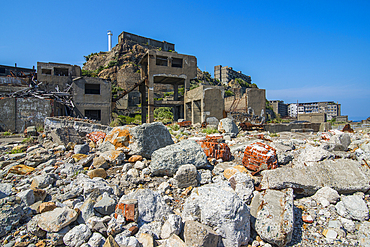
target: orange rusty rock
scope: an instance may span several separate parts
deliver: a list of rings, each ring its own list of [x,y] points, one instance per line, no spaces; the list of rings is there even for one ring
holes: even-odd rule
[[[268,169],[273,169],[277,168],[277,165],[276,150],[270,146],[269,145],[258,142],[257,142],[247,146],[245,150],[244,155],[242,162],[245,167],[250,170],[254,171],[254,174],[260,171]]]
[[[8,173],[12,173],[20,175],[24,175],[28,173],[32,172],[36,169],[34,168],[29,166],[23,165],[16,165],[12,167],[11,167],[8,172]]]
[[[76,162],[77,162],[83,159],[88,157],[88,155],[84,154],[76,154],[72,155],[72,157],[75,161]]]
[[[184,121],[176,123],[181,127],[190,127],[191,125],[191,121]]]
[[[137,161],[142,161],[143,159],[141,155],[135,155],[131,156],[128,160],[128,162],[133,163],[135,163]]]
[[[303,222],[308,223],[313,223],[314,222],[313,218],[309,215],[302,215],[302,218]]]
[[[95,143],[96,143],[100,140],[104,139],[106,137],[106,133],[99,131],[95,131],[97,132],[91,132],[91,133],[86,135],[89,139]]]
[[[227,144],[223,143],[214,142],[206,141],[198,141],[208,158],[223,159],[221,160],[226,161],[230,160],[231,156],[230,148],[229,148]]]
[[[133,227],[132,225],[129,229],[130,233],[131,231],[131,236],[135,235],[138,231],[139,229],[139,227],[135,225]]]
[[[116,206],[115,211],[115,218],[119,217],[118,216],[118,215],[122,215],[125,218],[126,222],[137,222],[138,218],[138,201],[135,199],[129,199],[118,203]]]
[[[44,202],[40,204],[37,211],[40,213],[44,213],[45,212],[54,210],[57,206],[56,205],[54,202]]]
[[[126,147],[129,145],[130,141],[130,135],[129,130],[125,129],[121,129],[117,127],[116,127],[105,137],[104,142],[108,141],[112,143],[115,147],[116,149],[122,147]]]

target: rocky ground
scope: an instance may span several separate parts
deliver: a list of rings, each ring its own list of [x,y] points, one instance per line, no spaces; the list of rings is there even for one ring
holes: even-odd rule
[[[275,134],[252,131],[240,131],[232,121],[222,119],[218,129],[220,133],[206,138],[205,130],[197,126],[188,127],[168,126],[158,123],[112,128],[85,123],[78,125],[72,123],[73,127],[45,120],[45,132],[36,134],[35,128],[28,128],[29,142],[0,142],[0,208],[0,241],[3,246],[209,246],[370,246],[370,223],[369,219],[370,197],[370,140],[369,129],[357,129],[353,134],[336,130],[322,133],[294,133],[286,132]]]

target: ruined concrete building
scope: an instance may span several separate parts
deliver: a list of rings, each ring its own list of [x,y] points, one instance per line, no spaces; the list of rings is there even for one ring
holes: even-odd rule
[[[140,62],[141,68],[141,78],[146,79],[145,86],[140,87],[142,107],[142,121],[145,121],[146,111],[146,105],[148,110],[148,122],[154,122],[154,111],[155,107],[166,106],[173,107],[175,120],[183,116],[184,101],[179,99],[178,91],[179,87],[184,87],[184,94],[190,89],[190,80],[196,78],[197,68],[197,60],[195,56],[180,54],[172,52],[153,50],[148,50]],[[169,101],[154,101],[155,91],[155,85],[159,84],[170,85],[173,89],[173,100]],[[146,101],[146,96],[149,99]]]
[[[273,110],[275,113],[280,115],[280,117],[284,117],[288,116],[288,105],[283,102],[285,101],[279,100],[269,100],[269,104],[272,106]]]
[[[231,113],[235,112],[246,113],[252,115],[256,115],[265,118],[266,116],[266,102],[265,89],[252,88],[248,88],[245,94],[241,97],[233,96],[225,98],[225,109],[226,113]]]
[[[223,100],[224,96],[224,87],[213,86],[205,85],[201,85],[201,86],[186,92],[184,101],[185,105],[184,118],[189,121],[193,123],[201,123],[205,122],[208,117],[215,117],[219,120],[223,119],[224,108],[224,104]]]
[[[243,74],[241,71],[236,71],[231,67],[226,66],[222,67],[222,65],[216,65],[218,66],[214,66],[214,78],[219,80],[223,85],[227,85],[230,81],[234,79],[239,78],[243,80],[249,84],[251,84],[251,77]]]
[[[126,32],[122,32],[118,37],[118,43],[123,43],[125,39],[126,40],[129,40],[134,41],[139,44],[146,46],[152,46],[158,48],[159,48],[164,51],[175,51],[175,45],[171,43],[169,43],[165,41],[160,41],[144,37],[130,33]]]

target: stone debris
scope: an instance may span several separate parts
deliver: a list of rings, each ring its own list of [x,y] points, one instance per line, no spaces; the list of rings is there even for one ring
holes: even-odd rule
[[[163,246],[366,246],[370,244],[369,224],[370,194],[370,138],[368,129],[341,132],[337,130],[315,133],[280,132],[278,136],[263,132],[238,130],[230,119],[223,120],[209,119],[208,125],[222,125],[222,134],[208,135],[202,132],[200,126],[181,127],[176,133],[161,123],[157,123],[113,128],[71,121],[53,121],[49,118],[45,122],[45,132],[41,135],[35,135],[32,143],[0,143],[0,246]],[[205,148],[201,143],[213,143]]]
[[[239,131],[237,126],[233,120],[229,118],[224,118],[219,121],[218,127],[218,131],[224,134],[224,135],[228,135],[232,137],[234,137],[238,135]]]

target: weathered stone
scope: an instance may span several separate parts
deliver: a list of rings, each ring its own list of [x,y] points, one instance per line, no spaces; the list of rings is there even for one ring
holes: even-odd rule
[[[76,165],[79,165],[84,167],[88,167],[90,165],[94,158],[94,155],[88,155],[87,157],[82,159],[78,161]]]
[[[133,163],[137,162],[138,161],[142,161],[143,159],[144,158],[140,155],[135,155],[131,156],[128,160],[128,162]]]
[[[23,217],[26,214],[21,206],[17,205],[11,205],[7,204],[9,205],[4,205],[1,207],[0,216],[0,237],[2,237],[9,233],[13,228],[19,224],[19,222]]]
[[[50,132],[50,135],[53,140],[53,142],[58,144],[59,145],[63,145],[67,146],[67,144],[71,142],[74,143],[80,143],[82,142],[82,138],[81,137],[76,130],[72,127],[65,127],[63,128],[58,128]]]
[[[77,154],[88,154],[88,153],[90,150],[90,148],[88,144],[82,144],[80,145],[78,144],[74,146],[74,153]]]
[[[210,227],[193,220],[190,220],[185,222],[184,231],[184,236],[185,244],[188,246],[198,246],[211,247],[218,246],[220,240],[220,236]]]
[[[191,164],[187,164],[185,165],[181,165],[178,169],[174,177],[175,186],[179,188],[186,188],[190,186],[197,186],[198,183],[197,178],[197,170],[195,166]]]
[[[174,143],[168,130],[161,122],[155,122],[153,123],[147,123],[130,129],[130,135],[132,143],[130,143],[130,150],[129,154],[132,155],[137,154],[142,156],[146,158],[151,158],[153,152],[161,148],[163,148]]]
[[[351,195],[347,196],[343,196],[341,197],[341,201],[337,203],[336,207],[337,211],[341,216],[346,218],[360,221],[364,221],[369,219],[369,209],[364,201],[361,196],[357,195]]]
[[[105,218],[106,218],[107,218],[108,222],[110,218],[108,215],[104,218],[102,218],[94,216],[92,217],[91,217],[86,221],[86,225],[90,228],[92,232],[98,232],[106,236],[107,234],[107,223]]]
[[[39,135],[38,134],[36,127],[37,126],[28,126],[25,131],[25,135],[28,137],[35,136]]]
[[[244,166],[238,165],[230,168],[226,168],[223,173],[224,177],[227,179],[228,179],[234,175],[235,173],[239,172],[243,173],[247,173],[247,169]]]
[[[20,198],[25,204],[29,206],[30,205],[34,203],[35,201],[35,199],[34,194],[32,189],[28,189],[18,193],[16,196]]]
[[[95,232],[94,232],[87,243],[90,247],[102,247],[104,244],[106,240],[102,234]]]
[[[257,210],[257,214],[255,226],[255,229],[259,236],[265,241],[275,244],[279,246],[284,246],[291,241],[293,232],[293,225],[294,221],[293,210],[293,189],[286,189],[285,191],[267,190],[262,193],[260,206]]]
[[[362,222],[359,228],[358,233],[358,238],[361,246],[370,246],[370,222],[366,221],[365,221],[363,222]]]
[[[115,238],[116,243],[120,246],[135,247],[140,247],[140,243],[139,242],[135,237],[131,236],[130,237],[122,236],[119,233]]]
[[[39,201],[43,201],[46,197],[47,193],[45,190],[41,189],[33,189],[34,197],[35,198],[35,202]]]
[[[324,187],[320,189],[312,196],[313,199],[325,207],[330,205],[331,204],[335,204],[338,200],[340,197],[337,191],[334,190],[329,187]]]
[[[81,224],[74,227],[69,231],[67,232],[63,238],[63,241],[65,245],[70,246],[79,246],[86,242],[90,237],[92,234],[91,230],[84,224]]]
[[[200,170],[198,170],[198,180],[201,185],[202,185],[206,184],[211,183],[212,179],[212,172],[210,170],[206,170],[202,169]]]
[[[315,147],[309,144],[304,147],[306,148],[300,149],[300,150],[298,158],[293,160],[293,163],[295,167],[314,166],[319,161],[321,161],[325,159],[333,159],[334,155],[331,153],[325,150],[320,147]]]
[[[163,222],[161,221],[153,221],[149,223],[147,223],[141,226],[138,232],[138,236],[139,235],[142,233],[147,233],[152,235],[155,240],[156,240],[160,239],[161,229],[163,225]]]
[[[12,190],[12,184],[8,183],[0,183],[0,199],[7,197],[7,196],[11,195],[12,191],[11,188]]]
[[[207,163],[207,158],[200,145],[193,141],[189,140],[185,140],[180,142],[157,150],[153,152],[152,157],[150,168],[153,175],[167,175],[171,176],[176,173],[177,169],[182,165],[187,164],[193,164],[197,168],[204,167]]]
[[[87,174],[91,179],[95,177],[100,177],[104,179],[107,177],[107,173],[106,173],[105,169],[101,168],[96,168],[98,169],[90,170]]]
[[[227,135],[231,135],[233,137],[237,136],[237,135],[239,132],[238,128],[233,120],[229,118],[223,118],[225,119],[221,119],[218,125],[218,131]]]
[[[115,218],[116,218],[120,215],[124,217],[126,222],[137,222],[138,220],[139,213],[138,210],[138,200],[136,199],[130,199],[122,200],[122,197],[121,199],[117,205],[116,204],[115,213]]]
[[[109,164],[107,162],[103,157],[100,156],[93,159],[92,167],[93,166],[95,168],[100,168],[107,169],[109,168]]]
[[[161,241],[161,247],[187,247],[187,246],[183,240],[178,236],[174,234],[172,235],[168,239],[162,240]]]
[[[166,216],[172,212],[162,197],[159,192],[153,191],[149,189],[139,189],[127,195],[121,196],[120,203],[121,203],[128,199],[138,199],[139,225],[157,220],[158,221],[164,220],[168,217]]]
[[[83,224],[91,217],[95,216],[94,207],[95,202],[93,199],[89,198],[85,200],[83,204],[79,207],[80,213],[78,216],[77,221],[79,224]]]
[[[222,237],[222,242],[224,246],[239,246],[248,244],[250,233],[250,215],[249,210],[245,203],[236,195],[232,188],[226,185],[220,183],[218,184],[206,185],[193,189],[191,195],[187,198],[183,207],[182,215],[183,221],[194,220],[198,221],[203,224],[210,226]]]
[[[62,245],[64,244],[63,239],[63,238],[70,230],[71,229],[70,226],[66,226],[68,227],[65,227],[59,231],[57,232],[47,232],[46,239],[51,242],[49,243],[53,246]]]
[[[42,238],[45,237],[47,232],[43,230],[37,225],[38,221],[39,215],[35,215],[27,224],[27,231],[32,234]]]
[[[280,190],[286,188],[293,188],[297,194],[312,195],[321,188],[326,186],[332,188],[341,194],[346,194],[361,191],[365,192],[369,190],[370,186],[368,182],[368,176],[357,161],[349,160],[339,159],[337,160],[330,160],[319,162],[314,166],[298,168],[280,168],[272,170],[266,170],[262,172],[263,178],[261,182],[262,189],[276,189]]]
[[[130,142],[131,137],[128,128],[125,126],[120,126],[122,127],[117,127],[113,128],[113,130],[107,134],[104,140],[104,142],[108,142],[112,143],[115,147],[115,149],[124,147],[128,147]]]
[[[76,163],[77,162],[78,162],[89,157],[88,156],[87,154],[73,154],[72,157]]]
[[[146,164],[144,162],[140,161],[136,161],[134,165],[134,168],[138,170],[143,170],[145,168]]]
[[[139,234],[137,238],[139,242],[142,246],[143,247],[152,247],[156,246],[154,244],[154,239],[152,235],[147,233],[143,233]]]
[[[107,239],[106,240],[106,241],[103,246],[104,247],[120,247],[112,236],[113,235],[109,235]]]
[[[43,202],[43,204],[42,202],[38,208],[38,213],[42,214],[42,213],[54,210],[57,206],[56,205],[54,202]]]
[[[231,186],[238,195],[245,203],[249,204],[251,199],[253,195],[254,187],[253,179],[246,173],[242,173],[238,172],[228,179],[228,180]]]
[[[183,224],[182,226],[182,221],[181,216],[173,214],[169,215],[167,220],[164,223],[161,229],[161,233],[160,235],[161,239],[165,239],[170,237],[173,234],[179,235],[182,230]]]
[[[115,147],[111,142],[107,141],[108,142],[103,142],[100,146],[99,144],[98,150],[103,153],[106,152],[115,150]]]
[[[23,165],[14,165],[16,166],[12,166],[9,170],[8,173],[13,173],[15,174],[22,175],[33,172],[36,169],[34,168],[29,166]]]
[[[113,213],[115,211],[116,201],[105,194],[104,194],[101,200],[98,201],[94,206],[95,211],[103,215],[109,215]]]
[[[36,176],[32,179],[31,188],[37,188],[42,189],[47,187],[51,184],[53,184],[56,180],[54,174],[46,174],[42,175]]]
[[[38,226],[42,229],[48,232],[57,232],[71,223],[76,220],[78,215],[76,211],[67,207],[62,207],[64,208],[55,208],[54,210],[46,212],[41,214],[38,222]]]
[[[110,150],[112,151],[107,151],[101,154],[101,158],[102,157],[108,162],[111,164],[116,165],[121,165],[125,158],[125,156],[124,152],[116,150]]]

